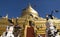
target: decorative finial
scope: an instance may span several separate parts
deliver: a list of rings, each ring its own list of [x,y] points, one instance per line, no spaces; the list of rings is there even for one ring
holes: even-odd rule
[[[31,6],[30,2],[28,5],[28,8],[32,7]]]
[[[5,17],[8,18],[8,14],[7,13]]]
[[[28,5],[31,6],[30,2]]]

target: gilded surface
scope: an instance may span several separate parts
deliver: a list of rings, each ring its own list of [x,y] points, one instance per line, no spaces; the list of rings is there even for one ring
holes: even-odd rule
[[[28,25],[29,20],[32,20],[34,23],[35,24],[34,29],[36,33],[36,37],[38,34],[46,34],[46,25],[45,25],[47,21],[46,20],[46,19],[39,17],[37,12],[30,6],[27,7],[27,8],[22,11],[22,13],[21,17],[18,18],[17,22],[20,27],[22,27],[21,34],[22,35],[26,36],[25,35],[24,31],[25,33],[25,29],[26,25]],[[8,18],[0,18],[0,35],[6,30],[6,26],[10,24],[8,21]],[[60,19],[53,19],[54,23],[53,21],[54,25],[58,28],[56,29],[60,29]],[[11,18],[14,20],[11,20],[15,23],[13,24],[16,25],[16,19],[15,18]],[[30,14],[34,15],[33,16],[33,17],[29,15]],[[35,19],[35,17],[36,17],[36,18]]]

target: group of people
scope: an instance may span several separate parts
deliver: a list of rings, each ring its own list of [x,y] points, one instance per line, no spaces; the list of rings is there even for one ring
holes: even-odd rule
[[[15,26],[13,25],[14,23],[10,21],[10,26],[9,24],[6,28],[6,31],[4,32],[3,33],[0,37],[19,37],[19,35],[18,35],[21,28],[20,26],[16,25]],[[17,30],[16,31],[16,29],[17,29]]]

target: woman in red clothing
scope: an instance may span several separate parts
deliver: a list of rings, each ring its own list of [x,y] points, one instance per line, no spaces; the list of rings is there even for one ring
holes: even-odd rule
[[[32,21],[29,21],[29,27],[27,27],[26,37],[35,37],[34,32],[33,24]]]

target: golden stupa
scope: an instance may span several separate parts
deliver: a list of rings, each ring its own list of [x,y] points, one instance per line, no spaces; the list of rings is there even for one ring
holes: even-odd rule
[[[37,10],[36,12],[31,6],[30,4],[27,8],[23,9],[22,14],[22,16],[29,15],[29,14],[33,14],[34,16],[38,16]]]
[[[30,20],[34,22],[32,23],[36,24],[34,25],[34,29],[36,34],[36,37],[39,35],[37,34],[40,34],[44,36],[45,37],[46,31],[46,21],[47,23],[46,18],[39,17],[39,16],[38,12],[34,10],[31,6],[32,5],[28,5],[28,7],[22,10],[22,14],[20,18],[19,16],[17,19],[17,22],[20,27],[22,27],[21,33],[20,33],[22,37],[25,37],[27,32],[26,29],[26,25],[28,27],[29,22]],[[6,26],[10,24],[8,21],[8,19],[11,19],[14,23],[15,26],[16,24],[16,18],[8,18],[8,16],[0,18],[0,35],[6,30]],[[60,19],[54,18],[53,21],[54,25],[58,28],[56,29],[60,29]],[[33,16],[33,17],[30,15],[31,13]]]

